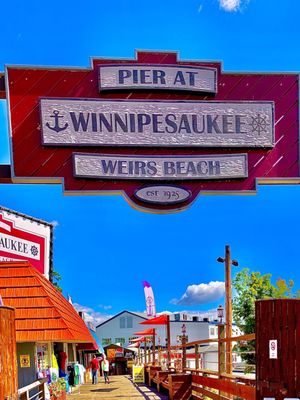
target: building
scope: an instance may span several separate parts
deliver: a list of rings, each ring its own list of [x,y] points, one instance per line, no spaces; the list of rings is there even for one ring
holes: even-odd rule
[[[133,333],[141,330],[141,325],[139,323],[149,318],[143,313],[139,313],[127,311],[125,310],[116,315],[100,324],[96,328],[96,333],[103,347],[105,347],[111,344],[115,344],[119,346],[126,347],[131,343],[129,340],[138,337]]]
[[[139,324],[149,318],[145,313],[130,312],[130,311],[125,310],[100,324],[96,328],[96,333],[102,345],[106,346],[110,344],[114,344],[127,347],[131,343],[130,340],[139,337],[133,333],[146,329],[145,326]],[[188,341],[193,341],[201,339],[213,338],[217,338],[218,334],[218,320],[210,321],[210,318],[201,318],[191,313],[175,313],[170,315],[171,345],[176,345],[181,339],[183,323],[185,324]],[[165,327],[162,325],[156,325],[157,343],[164,347],[166,336]]]
[[[45,375],[48,367],[55,367],[57,357],[59,366],[63,370],[62,366],[77,361],[76,344],[88,344],[97,348],[95,341],[86,325],[74,308],[52,284],[39,272],[26,261],[16,261],[14,262],[0,262],[0,292],[4,305],[15,309],[15,317],[17,352],[17,358],[19,387],[23,387],[37,380],[38,376]]]

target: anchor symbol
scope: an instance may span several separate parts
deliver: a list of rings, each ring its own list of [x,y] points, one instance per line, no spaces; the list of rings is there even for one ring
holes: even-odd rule
[[[59,115],[59,111],[58,110],[54,110],[53,113],[54,114],[49,116],[52,118],[54,118],[54,126],[50,126],[50,125],[47,121],[46,126],[50,129],[56,131],[57,133],[64,130],[68,127],[68,123],[65,123],[64,127],[60,127],[59,124],[59,119],[64,117],[61,115]]]

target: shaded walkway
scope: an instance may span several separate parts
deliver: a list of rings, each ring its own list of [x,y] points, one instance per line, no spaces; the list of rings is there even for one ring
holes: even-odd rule
[[[67,396],[67,400],[106,400],[113,399],[128,400],[132,399],[134,400],[138,399],[151,400],[167,400],[169,396],[158,393],[154,388],[150,388],[143,384],[136,385],[132,383],[132,380],[130,376],[126,375],[127,376],[110,376],[110,384],[103,384],[103,378],[100,379],[100,383],[93,385],[89,383],[83,385],[79,388],[75,388],[73,393]]]

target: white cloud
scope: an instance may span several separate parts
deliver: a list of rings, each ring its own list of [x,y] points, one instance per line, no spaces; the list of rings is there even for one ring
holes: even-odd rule
[[[169,302],[173,303],[171,304],[190,306],[198,305],[208,303],[216,300],[220,298],[224,295],[225,289],[225,283],[217,281],[212,281],[207,284],[203,283],[196,285],[196,284],[188,286],[185,293],[181,297],[180,299],[173,299]]]
[[[203,7],[202,3],[200,6],[199,4],[198,11],[200,13],[202,11]]]
[[[51,223],[55,229],[58,225],[59,227],[59,222],[55,220],[51,222]]]
[[[250,1],[248,0],[219,0],[220,7],[224,10],[228,12],[233,12],[241,10],[242,6],[247,4]]]
[[[111,305],[107,305],[99,304],[98,307],[100,308],[104,308],[102,309],[107,310],[112,309],[112,306]]]
[[[95,311],[95,310],[89,307],[81,305],[77,303],[73,303],[74,308],[78,311],[80,311],[84,312],[84,317],[85,321],[90,322],[95,326],[96,326],[112,317],[112,315],[107,314]]]

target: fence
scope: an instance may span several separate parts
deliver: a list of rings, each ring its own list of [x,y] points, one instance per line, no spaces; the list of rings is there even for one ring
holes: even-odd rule
[[[19,400],[45,400],[45,385],[46,379],[42,379],[24,387],[18,390],[18,394]]]
[[[171,346],[169,355],[166,349],[159,349],[154,352],[149,350],[139,354],[137,361],[141,364],[145,365],[148,385],[155,384],[159,390],[165,389],[169,391],[169,398],[181,400],[190,399],[203,399],[204,396],[215,400],[224,400],[234,398],[241,398],[249,400],[255,400],[256,396],[255,377],[255,364],[250,365],[240,362],[239,369],[247,367],[251,367],[253,373],[249,374],[235,368],[233,373],[228,373],[225,362],[226,354],[234,347],[233,356],[241,356],[240,348],[246,347],[245,344],[249,342],[252,346],[255,339],[255,334],[244,335],[228,338],[224,338],[224,326],[219,324],[219,331],[218,338],[214,339],[208,339],[191,342],[186,342],[184,335],[182,338],[182,342],[176,346]],[[209,352],[214,353],[214,357],[205,357]],[[242,353],[254,353],[254,350],[247,350]]]

